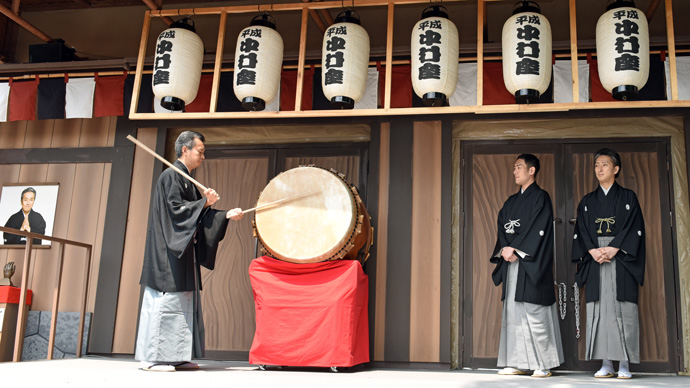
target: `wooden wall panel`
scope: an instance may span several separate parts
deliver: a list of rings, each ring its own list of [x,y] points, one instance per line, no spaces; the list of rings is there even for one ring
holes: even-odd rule
[[[374,330],[375,334],[372,345],[374,350],[373,355],[373,361],[384,361],[386,310],[386,281],[388,222],[389,175],[390,155],[390,123],[382,123],[380,130],[379,182],[378,223],[378,227],[375,233],[375,239],[374,249],[376,249],[376,284],[375,313]]]
[[[53,132],[54,120],[38,120],[27,122],[26,137],[22,148],[49,148],[51,144]]]
[[[66,235],[67,239],[78,241],[90,244],[100,244],[100,241],[96,241],[99,219],[100,207],[105,205],[102,201],[101,191],[103,186],[105,167],[103,163],[90,163],[88,164],[78,164],[75,173],[73,194],[71,199],[72,203],[69,212],[69,225]],[[79,311],[79,301],[83,291],[83,278],[85,274],[85,262],[86,256],[85,249],[68,246],[65,249],[65,264],[64,269],[65,277],[62,289],[61,310],[68,311]],[[98,277],[98,272],[89,274],[93,280]]]
[[[231,220],[224,239],[219,246],[215,270],[211,271],[202,268],[202,302],[206,335],[206,349],[212,351],[249,351],[255,330],[255,316],[253,296],[247,268],[256,255],[251,223],[254,214],[249,214],[237,222]],[[219,209],[228,209],[239,207],[245,209],[255,206],[258,196],[268,182],[268,158],[237,159],[206,160],[196,171],[195,178],[206,185],[215,189],[220,195],[220,202],[213,207]]]
[[[24,141],[26,135],[27,121],[14,121],[10,122],[4,122],[0,123],[0,143],[2,147],[12,149],[23,148]]]
[[[642,362],[668,362],[669,358],[666,305],[664,289],[663,252],[661,232],[660,195],[657,173],[659,163],[655,152],[620,152],[623,167],[617,181],[620,185],[636,192],[645,219],[646,243],[646,263],[645,284],[640,289],[639,309],[640,327],[640,358]],[[593,154],[573,154],[574,178],[574,198],[581,198],[586,194],[598,187],[593,172]],[[580,304],[581,308],[581,337],[578,343],[578,351],[581,360],[585,357],[586,320],[584,292],[581,292]],[[573,203],[575,212],[579,199]]]
[[[82,119],[60,119],[58,120],[54,120],[54,132],[52,137],[51,148],[59,148],[78,147],[83,123],[86,121]]]
[[[154,158],[138,147],[135,152],[131,187],[130,192],[126,236],[130,236],[125,242],[120,282],[113,343],[113,353],[134,353],[138,318],[140,293],[141,287],[139,283],[143,261],[151,196],[153,186]],[[156,148],[157,128],[139,129],[137,133],[137,139],[152,149]],[[132,239],[131,236],[139,236]]]
[[[94,118],[89,120],[89,126],[83,129],[80,138],[79,147],[104,147],[108,145],[108,141],[111,130],[114,129],[117,117],[106,117]]]
[[[412,220],[410,302],[410,362],[439,362],[441,265],[441,179],[442,134],[441,121],[435,122],[417,122],[414,126],[414,139],[412,163]]]
[[[36,250],[36,255],[33,261],[34,266],[30,275],[31,282],[35,297],[32,307],[33,310],[50,310],[52,306],[52,290],[55,284],[55,275],[57,255],[57,244],[49,249]],[[54,219],[53,236],[64,238],[66,237],[70,219],[68,211],[72,204],[72,193],[76,164],[53,164],[48,167],[48,173],[45,181],[56,182],[60,183],[58,194],[55,218]],[[71,275],[63,272],[63,281]]]

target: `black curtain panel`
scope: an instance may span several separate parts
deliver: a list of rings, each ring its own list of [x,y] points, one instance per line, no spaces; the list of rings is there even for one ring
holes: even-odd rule
[[[48,119],[65,119],[65,104],[66,86],[64,78],[51,78],[49,79],[41,79],[38,86],[37,99],[37,104],[38,108],[37,113],[37,117],[39,120]]]

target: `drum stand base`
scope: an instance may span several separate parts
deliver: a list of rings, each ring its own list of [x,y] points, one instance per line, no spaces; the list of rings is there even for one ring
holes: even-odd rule
[[[268,370],[266,364],[261,364],[259,365],[258,366],[259,370],[264,371]],[[339,371],[337,366],[331,366],[330,369],[331,372],[338,373]],[[283,369],[286,367],[284,366],[278,366],[278,369]]]

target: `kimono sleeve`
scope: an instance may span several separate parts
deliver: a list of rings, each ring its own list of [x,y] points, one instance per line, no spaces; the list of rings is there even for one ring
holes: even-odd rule
[[[553,238],[549,232],[552,231],[553,213],[550,198],[543,192],[535,200],[530,216],[526,224],[520,228],[525,230],[509,244],[510,246],[523,252],[528,255],[527,260],[532,260],[539,256],[545,242]]]
[[[630,192],[631,195],[627,198],[625,208],[627,213],[623,226],[609,246],[619,248],[619,252],[616,256],[622,266],[631,273],[639,284],[643,285],[645,265],[646,251],[644,221],[640,205],[634,192]]]
[[[197,235],[196,256],[199,264],[210,270],[214,269],[219,242],[224,238],[229,221],[226,217],[226,211],[211,209],[207,209],[201,220]]]
[[[508,246],[508,243],[505,234],[501,225],[503,217],[502,216],[504,209],[502,208],[499,212],[497,219],[497,238],[495,246],[492,254],[489,259],[491,263],[495,264],[495,268],[492,272],[492,279],[495,285],[501,284],[504,280],[504,271],[501,269],[505,261],[498,253],[500,252],[503,247]]]
[[[540,284],[547,275],[548,272],[552,271],[553,259],[553,215],[550,198],[546,195],[540,195],[539,200],[536,204],[526,230],[518,244],[514,242],[510,245],[528,255],[519,258],[521,267],[524,269],[527,276],[533,284]]]
[[[573,236],[573,243],[571,261],[576,262],[584,262],[592,259],[591,253],[590,255],[588,250],[597,248],[598,246],[592,239],[593,232],[589,230],[591,222],[589,222],[588,216],[584,210],[587,205],[586,202],[586,198],[583,199],[578,206],[577,211],[577,215],[575,227],[575,232]]]

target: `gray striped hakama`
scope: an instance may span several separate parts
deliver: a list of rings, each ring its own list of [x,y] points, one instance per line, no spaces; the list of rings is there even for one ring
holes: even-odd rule
[[[564,356],[555,302],[550,306],[521,302],[514,302],[519,262],[504,263],[509,265],[502,318],[497,367],[512,367],[520,369],[541,370],[551,369],[557,367],[564,362]]]
[[[638,307],[636,303],[616,300],[617,287],[616,282],[616,263],[615,258],[609,263],[600,264],[600,294],[599,301],[586,303],[587,314],[586,331],[586,349],[585,360],[593,359],[627,361],[634,363],[640,363],[639,340],[639,326]],[[608,245],[613,237],[599,237],[599,243],[600,247]]]
[[[194,308],[194,291],[170,292],[161,292],[146,286],[144,292],[141,310],[135,356],[135,360],[162,363],[173,362],[190,361],[194,358],[203,357],[203,343],[204,335],[203,320],[200,308],[198,310],[198,319],[195,319]]]

